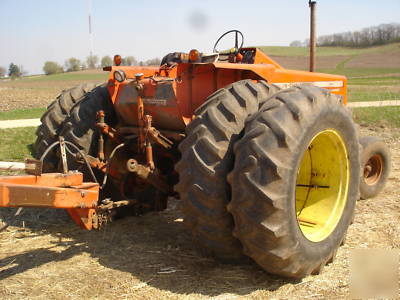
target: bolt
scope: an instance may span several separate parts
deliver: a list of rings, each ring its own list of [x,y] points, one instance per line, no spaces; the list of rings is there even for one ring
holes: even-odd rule
[[[136,169],[137,165],[137,164],[136,160],[132,159],[129,159],[127,162],[127,167],[128,171],[132,172]]]

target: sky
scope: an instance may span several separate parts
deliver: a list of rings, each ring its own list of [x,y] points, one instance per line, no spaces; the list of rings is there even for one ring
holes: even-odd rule
[[[67,58],[74,57],[85,60],[93,47],[93,53],[98,56],[120,54],[124,56],[132,55],[139,60],[161,57],[170,52],[177,51],[187,52],[194,48],[204,52],[211,52],[216,39],[227,30],[237,29],[243,32],[246,46],[264,45],[286,45],[295,40],[303,40],[309,36],[309,15],[308,0],[247,0],[243,1],[231,0],[199,0],[195,1],[171,0],[166,1],[156,0],[0,0],[0,65],[7,68],[11,62],[21,66],[30,74],[43,73],[42,68],[45,61],[55,61],[62,65]],[[400,0],[317,0],[317,34],[321,35],[356,30],[375,25],[400,21]],[[88,12],[91,11],[93,43],[89,39]],[[228,37],[220,47],[233,47],[233,37]]]

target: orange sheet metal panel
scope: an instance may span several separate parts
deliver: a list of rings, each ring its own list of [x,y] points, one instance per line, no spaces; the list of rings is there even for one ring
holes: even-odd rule
[[[325,88],[331,91],[332,93],[340,95],[343,97],[343,103],[347,104],[347,79],[345,76],[303,71],[283,69],[284,68],[278,68],[272,64],[242,64],[220,63],[214,63],[215,67],[220,70],[226,69],[227,70],[232,69],[252,71],[262,79],[266,80],[269,83],[275,83],[282,88],[286,88],[292,85],[299,84],[310,84]]]
[[[66,210],[75,223],[77,223],[80,227],[84,229],[89,230],[93,229],[93,217],[94,217],[96,213],[95,209],[77,208],[67,208]]]
[[[82,183],[82,173],[71,173],[69,174],[44,174],[41,176],[34,176],[30,175],[22,176],[18,176],[0,177],[0,207],[41,207],[64,208],[93,208],[97,206],[98,200],[99,187],[97,183]]]
[[[40,176],[31,175],[13,176],[0,176],[0,183],[5,183],[22,184],[31,185],[61,187],[75,186],[83,183],[83,174],[78,172],[75,172],[66,174],[58,173],[45,173]]]

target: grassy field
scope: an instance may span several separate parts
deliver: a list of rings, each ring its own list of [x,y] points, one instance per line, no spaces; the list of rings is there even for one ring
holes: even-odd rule
[[[396,128],[400,128],[400,106],[394,107],[383,107],[375,108],[377,107],[365,108],[353,108],[353,116],[356,122],[365,126],[386,126]]]
[[[43,107],[41,108],[23,109],[19,109],[6,112],[4,112],[0,111],[0,120],[14,120],[23,119],[40,118],[40,116],[47,110],[45,109],[47,108]]]
[[[365,79],[365,77],[374,77],[380,80],[383,80],[380,78],[384,78],[391,77],[387,75],[391,73],[392,80],[398,80],[400,73],[400,68],[329,68],[325,69],[317,69],[318,72],[332,74],[343,75],[348,77],[349,81],[360,79]]]
[[[4,129],[0,130],[0,139],[1,143],[0,148],[0,161],[22,161],[27,158],[32,158],[33,154],[33,144],[36,138],[35,133],[36,128],[28,127],[30,128],[26,128]]]

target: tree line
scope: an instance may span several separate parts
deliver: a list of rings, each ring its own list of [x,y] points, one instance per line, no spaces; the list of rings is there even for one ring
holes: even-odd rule
[[[57,73],[78,71],[88,69],[94,69],[113,65],[113,59],[109,56],[103,56],[100,61],[99,56],[93,55],[87,57],[85,61],[82,61],[74,57],[69,58],[65,62],[63,67],[56,62],[52,61],[47,61],[44,63],[43,70],[46,75],[56,74]],[[121,65],[126,66],[141,65],[139,66],[152,65],[160,65],[160,59],[156,58],[145,61],[137,61],[135,57],[132,56],[122,57],[122,61]]]
[[[97,55],[87,56],[86,60],[81,60],[77,58],[73,57],[70,58],[65,61],[64,65],[60,65],[60,64],[54,61],[46,61],[43,66],[43,70],[46,75],[48,75],[66,72],[71,72],[83,70],[88,69],[94,69],[113,65],[113,59],[109,56],[102,56],[101,61]],[[135,57],[131,56],[122,57],[122,61],[121,65],[126,66],[131,66],[135,65],[144,66],[150,66],[159,65],[161,61],[159,58],[155,58],[144,61],[137,61]],[[9,66],[8,70],[0,65],[0,78],[6,75],[13,79],[20,77],[26,74],[22,66],[11,63]]]
[[[319,36],[317,39],[317,46],[331,46],[354,47],[366,47],[383,45],[391,43],[400,42],[400,24],[396,23],[389,24],[383,24],[376,26],[368,27],[361,30],[357,31],[338,33],[333,34],[329,35]],[[309,47],[309,39],[302,41],[294,41],[289,45],[292,47]]]

